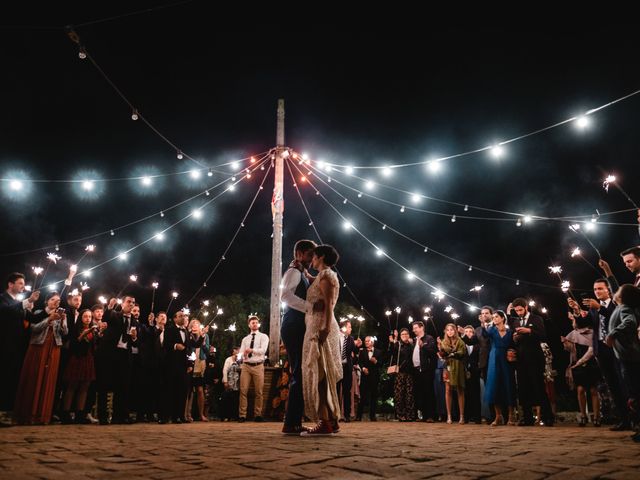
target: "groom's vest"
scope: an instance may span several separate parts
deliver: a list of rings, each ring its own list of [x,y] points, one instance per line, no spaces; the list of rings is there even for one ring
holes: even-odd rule
[[[305,313],[296,310],[288,306],[285,308],[285,312],[283,316],[283,322],[287,321],[300,321],[304,322],[305,317]],[[304,300],[306,299],[307,291],[309,285],[308,281],[302,272],[297,271],[300,273],[300,280],[298,284],[294,293],[296,296]],[[288,267],[291,269],[298,270],[294,267]]]

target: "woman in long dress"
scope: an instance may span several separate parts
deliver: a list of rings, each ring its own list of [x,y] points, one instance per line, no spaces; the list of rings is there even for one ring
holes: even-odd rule
[[[484,324],[483,335],[491,339],[491,348],[489,354],[484,396],[486,404],[493,405],[495,412],[495,419],[491,426],[504,425],[504,418],[501,410],[506,407],[508,411],[508,425],[515,425],[514,408],[516,404],[515,389],[515,382],[513,369],[507,360],[507,350],[513,346],[512,333],[506,323],[506,314],[502,311],[496,311],[493,315],[493,325],[488,327]]]
[[[305,416],[317,423],[315,427],[301,434],[305,435],[328,435],[334,433],[340,413],[340,400],[337,393],[337,384],[342,378],[343,371],[340,351],[339,328],[334,315],[334,309],[339,293],[339,284],[337,276],[331,269],[337,262],[339,258],[337,251],[330,245],[321,245],[315,248],[312,263],[313,268],[319,272],[307,292],[307,301],[313,304],[321,299],[324,303],[324,310],[320,312],[311,312],[306,314],[305,319],[306,330],[303,346],[302,363]]]
[[[56,292],[52,292],[47,295],[45,309],[34,312],[34,320],[30,327],[31,333],[30,342],[21,372],[19,388],[16,396],[15,407],[15,412],[18,423],[24,425],[50,423],[54,404],[62,338],[68,331],[64,310],[60,309],[60,295]]]

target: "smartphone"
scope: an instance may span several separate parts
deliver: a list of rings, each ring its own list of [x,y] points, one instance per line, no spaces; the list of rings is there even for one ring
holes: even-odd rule
[[[591,293],[581,293],[579,296],[580,299],[578,303],[579,303],[581,310],[588,311],[589,311],[589,307],[583,304],[583,300],[593,298],[593,294]]]

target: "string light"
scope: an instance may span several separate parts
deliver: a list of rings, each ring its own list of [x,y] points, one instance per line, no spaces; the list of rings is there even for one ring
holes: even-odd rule
[[[86,180],[82,181],[82,188],[86,191],[92,191],[94,187],[94,182],[90,180]]]
[[[133,121],[137,121],[139,119],[139,115],[137,110],[135,108],[132,113],[131,118]]]
[[[381,225],[383,229],[386,229],[387,225],[377,218],[356,204],[351,202],[352,206],[367,216]],[[479,270],[490,275],[508,280],[515,281],[518,286],[519,284],[520,280],[498,273],[490,271],[485,269],[477,268]],[[469,265],[455,258],[433,249],[431,249],[432,252],[452,262],[469,267]],[[395,229],[390,227],[392,232],[413,243],[420,246],[422,248],[426,248],[428,247]],[[557,288],[557,286],[553,286],[530,281],[526,281],[527,284],[546,288]],[[324,201],[340,216],[342,216],[332,204],[327,199],[323,197]],[[338,195],[343,196],[334,188],[325,184],[330,189]],[[316,175],[316,176],[321,182],[323,180]],[[316,190],[316,195],[320,192]],[[311,186],[314,185],[310,182]]]
[[[183,153],[179,150],[177,150],[177,154],[176,155],[177,159],[182,160],[184,157]]]
[[[503,147],[499,144],[491,147],[490,151],[492,156],[497,159],[501,158],[503,156],[505,152]]]

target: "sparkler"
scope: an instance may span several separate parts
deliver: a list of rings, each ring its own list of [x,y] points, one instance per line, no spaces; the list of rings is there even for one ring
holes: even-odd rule
[[[44,285],[44,281],[48,272],[49,266],[50,268],[51,263],[53,263],[57,264],[57,260],[61,260],[62,257],[54,253],[47,253],[46,257],[49,262],[48,262],[41,280],[40,286]]]
[[[41,267],[32,267],[32,269],[34,273],[34,281],[33,288],[36,289],[37,283],[37,277],[45,270]]]
[[[570,230],[581,235],[589,244],[595,251],[597,254],[599,259],[602,259],[600,252],[597,247],[593,244],[586,234],[582,231],[581,226],[580,224],[576,223],[575,224],[571,224],[569,227]]]
[[[358,335],[358,339],[360,337],[361,327],[362,329],[362,324],[365,320],[366,319],[362,316],[358,316],[357,319],[359,323]]]
[[[577,257],[582,260],[588,265],[595,271],[599,274],[601,274],[600,273],[597,268],[582,256],[582,253],[579,247],[577,247],[572,251],[571,256],[573,258]]]
[[[562,270],[562,266],[548,266],[549,270],[551,274],[555,274],[561,282],[561,289],[563,293],[568,294],[572,298],[577,301],[574,296],[570,289],[570,282],[567,280],[563,280],[561,276]]]
[[[603,187],[608,194],[609,186],[612,184],[621,192],[626,199],[636,210],[640,209],[640,208],[621,186],[614,175],[608,175],[603,183]]]
[[[131,274],[129,277],[127,282],[123,287],[117,294],[116,297],[120,297],[120,296],[129,285],[129,284],[137,282],[138,276],[134,274]]]
[[[166,309],[166,312],[169,313],[171,304],[172,304],[175,299],[178,298],[179,294],[178,292],[174,291],[173,291],[171,295],[171,299]]]
[[[153,282],[152,285],[152,293],[151,308],[151,312],[155,311],[154,310],[155,300],[155,295],[157,290],[159,286],[159,283],[157,282]]]
[[[81,263],[80,262],[90,253],[92,253],[94,252],[96,248],[95,245],[91,244],[92,245],[87,245],[85,248],[85,252],[76,263],[76,265]]]

